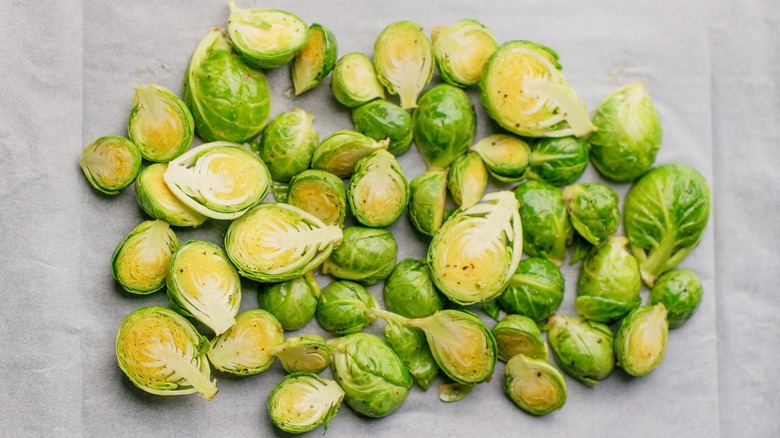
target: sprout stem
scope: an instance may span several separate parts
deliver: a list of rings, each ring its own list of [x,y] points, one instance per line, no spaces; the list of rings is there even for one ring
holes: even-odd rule
[[[412,326],[412,322],[413,320],[391,312],[385,310],[379,309],[369,309],[369,316],[374,318],[379,317],[386,320],[391,321],[397,322],[402,324]]]

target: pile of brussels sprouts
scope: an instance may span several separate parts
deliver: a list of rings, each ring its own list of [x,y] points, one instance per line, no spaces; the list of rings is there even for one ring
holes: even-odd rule
[[[433,29],[430,40],[418,24],[406,21],[390,24],[377,37],[372,60],[360,52],[338,56],[334,33],[280,10],[238,8],[231,0],[227,30],[212,28],[194,51],[184,79],[183,99],[153,83],[136,88],[128,123],[128,137],[101,137],[82,151],[80,163],[89,182],[103,194],[116,194],[133,182],[138,203],[150,217],[125,236],[112,255],[112,275],[129,294],[150,294],[165,288],[171,307],[145,307],[128,314],[116,335],[116,355],[121,370],[140,389],[158,395],[193,394],[210,399],[218,392],[210,370],[240,376],[262,373],[278,358],[288,374],[267,397],[267,411],[275,426],[298,434],[328,423],[344,401],[362,416],[383,417],[402,405],[415,382],[426,391],[441,374],[440,399],[453,402],[492,377],[497,359],[505,362],[505,393],[521,410],[540,416],[562,408],[567,398],[565,374],[593,386],[620,367],[631,376],[643,376],[658,366],[664,355],[668,332],[691,317],[702,298],[702,283],[693,271],[674,268],[696,247],[709,218],[710,193],[703,175],[684,163],[653,165],[662,140],[660,117],[642,84],[628,84],[606,98],[589,118],[583,103],[564,78],[555,51],[530,41],[509,41],[499,46],[489,30],[473,19]],[[262,70],[289,64],[296,96],[319,85],[330,72],[333,97],[352,110],[353,130],[338,130],[321,139],[308,112],[299,109],[270,118],[272,98]],[[429,244],[427,254],[396,263],[399,247],[388,226],[407,219]],[[222,248],[206,241],[178,242],[173,227],[197,227],[207,220],[231,220]],[[575,303],[578,316],[557,314],[565,290],[560,268],[571,250],[570,264],[580,263]],[[506,131],[477,140],[474,105],[462,88],[478,85],[485,112]],[[577,182],[590,160],[607,180],[632,184],[621,211],[619,195],[605,184]],[[413,142],[429,170],[409,181],[395,157],[407,152]],[[259,308],[239,313],[243,278],[259,282]],[[313,317],[332,337],[284,334],[306,327]],[[466,306],[478,305],[497,321],[492,330]],[[383,318],[384,339],[360,330]],[[335,279],[321,290],[312,273],[318,268]],[[384,281],[383,307],[366,287]],[[485,193],[490,178],[517,188]],[[436,65],[442,82],[427,89]],[[640,291],[643,283],[652,288],[645,306]],[[202,324],[210,339],[199,333],[192,321]],[[348,213],[359,224],[344,228]],[[329,366],[333,380],[317,375]],[[207,143],[190,148],[195,135]],[[270,190],[277,202],[263,202]],[[622,216],[626,236],[618,236]],[[548,361],[548,341],[556,365]],[[400,105],[384,97],[397,94]]]

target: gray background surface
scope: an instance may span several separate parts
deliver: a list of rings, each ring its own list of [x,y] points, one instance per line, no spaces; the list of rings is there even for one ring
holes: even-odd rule
[[[356,50],[370,56],[376,35],[390,22],[411,18],[427,30],[465,18],[476,18],[491,29],[499,42],[525,38],[557,49],[567,79],[591,109],[617,87],[637,79],[647,86],[663,119],[664,143],[656,162],[684,161],[703,172],[713,190],[713,214],[700,246],[682,264],[698,272],[705,284],[705,299],[690,323],[672,332],[665,360],[655,372],[636,380],[619,370],[596,388],[586,388],[568,377],[569,399],[562,411],[538,419],[520,412],[503,394],[503,364],[498,365],[492,381],[479,387],[459,403],[445,404],[438,401],[435,386],[425,393],[415,387],[399,411],[381,420],[364,419],[344,405],[327,432],[329,436],[511,436],[523,434],[614,436],[630,432],[635,436],[779,436],[780,384],[775,377],[780,354],[780,300],[777,296],[778,180],[780,124],[780,5],[769,1],[618,2],[508,1],[365,2],[357,0],[238,2],[241,6],[281,7],[334,30],[341,54]],[[0,280],[0,379],[0,436],[267,436],[278,434],[265,415],[265,397],[284,372],[278,364],[262,375],[241,379],[215,374],[221,392],[209,403],[197,397],[154,397],[134,388],[114,363],[115,332],[126,313],[143,306],[167,304],[163,293],[137,298],[123,292],[110,276],[109,262],[114,247],[144,216],[129,189],[117,197],[103,197],[89,187],[76,162],[83,146],[103,135],[124,135],[134,87],[153,81],[178,93],[193,48],[212,26],[225,26],[229,9],[222,1],[118,2],[78,1],[29,2],[0,1],[0,56],[4,73],[0,85]],[[348,112],[333,99],[326,84],[297,98],[286,97],[291,86],[287,67],[267,72],[273,95],[273,115],[299,106],[314,114],[319,135],[352,127]],[[399,258],[423,256],[427,244],[403,218],[391,227],[401,247]],[[196,238],[221,243],[227,223],[211,220],[197,231],[176,229],[180,241]],[[572,314],[577,267],[564,266],[568,289],[561,313]],[[425,170],[414,149],[399,159],[409,180]],[[478,106],[478,138],[499,131]],[[256,284],[245,280],[242,310],[256,307]],[[591,167],[581,181],[601,181]],[[314,320],[298,333],[321,331]],[[366,331],[381,334],[381,322]],[[612,185],[623,196],[629,186]],[[370,290],[381,299],[381,285]],[[474,89],[469,92],[475,104],[479,101]]]

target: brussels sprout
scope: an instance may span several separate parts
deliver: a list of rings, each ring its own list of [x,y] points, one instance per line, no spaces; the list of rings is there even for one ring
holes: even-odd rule
[[[347,197],[351,211],[360,224],[371,227],[386,227],[396,222],[406,208],[409,201],[409,185],[398,162],[393,155],[385,150],[380,149],[360,159],[356,165],[348,187]]]
[[[291,61],[304,47],[308,39],[308,27],[300,18],[286,11],[267,9],[243,9],[236,7],[234,0],[228,0],[231,13],[228,22],[228,31],[237,51],[241,54],[248,64],[258,68],[267,69],[279,67]]]
[[[442,169],[435,169],[426,172],[414,178],[410,184],[409,213],[409,218],[417,230],[426,235],[433,236],[443,223],[446,207],[447,179],[447,172]]]
[[[420,318],[429,316],[444,307],[446,300],[436,288],[431,279],[429,267],[426,260],[417,260],[409,258],[402,261],[394,268],[385,282],[383,295],[384,303],[388,311],[410,318]]]
[[[290,183],[288,182],[284,182],[272,181],[271,186],[271,191],[276,202],[284,203],[288,203],[288,194]]]
[[[194,122],[192,114],[183,101],[176,95],[166,88],[155,84],[147,84],[136,88],[132,103],[132,108],[128,122],[127,129],[130,140],[137,146],[142,156],[148,160],[158,162],[168,162],[185,152],[192,142],[194,134]]]
[[[318,218],[328,225],[334,225],[343,226],[346,215],[347,207],[346,191],[342,180],[331,173],[322,170],[308,169],[293,177],[290,183],[286,202],[300,208]]]
[[[317,148],[314,153],[311,164],[311,168],[327,171],[341,178],[345,178],[351,176],[355,170],[356,163],[362,158],[377,150],[386,149],[389,143],[389,139],[377,141],[356,131],[346,130],[341,130],[333,133],[324,139]]]
[[[488,60],[480,80],[481,100],[487,114],[503,128],[521,136],[538,137],[584,136],[595,129],[587,114],[585,105],[566,81],[561,73],[557,53],[550,48],[528,41],[510,41],[500,46]]]
[[[237,272],[220,248],[209,242],[191,240],[178,248],[171,259],[166,279],[167,287],[167,294],[172,306],[183,315],[193,317],[213,330],[219,336],[236,323],[235,318],[240,306],[241,298],[241,283]]]
[[[267,401],[267,410],[269,417],[276,427],[287,433],[299,434],[313,430],[322,425],[326,431],[328,424],[337,413],[345,394],[335,381],[323,378],[311,373],[296,373],[285,376],[269,394]]]
[[[505,392],[514,403],[525,412],[534,415],[545,415],[562,408],[566,401],[567,395],[567,390],[564,378],[560,371],[543,359],[536,359],[520,354],[508,361],[505,367]]]
[[[400,21],[388,25],[379,35],[374,46],[374,62],[378,79],[390,94],[399,95],[401,107],[406,110],[417,107],[417,97],[422,90],[431,80],[434,68],[434,62],[433,49],[430,41],[418,24],[408,21]]]
[[[683,269],[673,269],[661,275],[652,288],[649,301],[654,305],[660,303],[664,305],[668,312],[669,328],[673,329],[682,326],[695,312],[702,299],[703,291],[702,284],[697,274],[691,270]]]
[[[530,147],[526,142],[517,137],[505,134],[494,134],[483,139],[471,146],[471,150],[478,153],[487,169],[493,177],[502,182],[517,182],[523,179],[530,162]]]
[[[575,301],[575,305],[578,312],[587,318],[598,322],[611,323],[616,321],[641,304],[640,290],[641,284],[637,260],[627,251],[628,240],[622,236],[611,236],[599,246],[595,247],[586,255],[581,268],[577,285],[577,297]]]
[[[506,362],[516,355],[521,354],[536,359],[546,360],[548,355],[548,349],[539,329],[534,321],[526,316],[510,314],[495,325],[491,332],[496,340],[498,359]]]
[[[642,278],[647,285],[652,287],[659,275],[673,268],[680,262],[697,246],[708,221],[710,210],[710,191],[705,179],[698,171],[685,164],[675,163],[656,167],[645,174],[631,187],[625,200],[624,223],[631,250],[638,261]]]
[[[469,145],[473,142],[476,131],[476,117],[473,105],[465,92],[459,88],[445,84],[439,84],[425,92],[419,99],[419,106],[412,112],[412,127],[416,146],[423,159],[429,168],[446,168],[452,164],[454,160],[468,151]]]
[[[458,304],[467,305],[485,301],[495,298],[503,291],[520,262],[523,244],[523,232],[516,200],[508,190],[487,194],[480,203],[466,209],[459,209],[446,221],[433,238],[428,251],[428,263],[434,283],[442,293]]]
[[[413,135],[411,124],[411,116],[399,106],[385,100],[377,99],[362,105],[353,109],[351,114],[355,130],[377,141],[389,138],[390,140],[387,150],[397,157],[406,153],[411,146]]]
[[[253,309],[241,313],[236,318],[235,324],[226,331],[211,340],[211,348],[208,353],[209,360],[214,367],[223,372],[239,376],[253,375],[268,370],[275,360],[275,348],[284,344],[284,336],[282,327],[273,315],[262,309]]]
[[[148,166],[139,174],[134,186],[136,198],[139,204],[146,213],[153,218],[165,221],[174,226],[187,227],[197,227],[207,220],[207,217],[191,209],[176,198],[165,183],[163,176],[168,167],[168,163],[155,163]]]
[[[84,148],[81,153],[79,163],[86,178],[95,189],[107,195],[116,195],[133,182],[139,174],[142,161],[142,157],[136,145],[126,138],[115,136],[106,136],[98,139]]]
[[[226,142],[214,142],[201,145],[188,151],[169,163],[163,177],[166,184],[172,193],[184,204],[205,216],[217,219],[235,219],[263,200],[269,191],[271,178],[267,167],[258,157],[248,150],[237,144]]]
[[[324,263],[322,269],[323,274],[330,274],[340,279],[353,280],[365,285],[371,285],[386,279],[395,266],[398,252],[397,242],[389,230],[369,228],[355,226],[344,229],[342,244],[331,253],[330,257]]]
[[[450,382],[448,383],[440,384],[438,388],[439,396],[440,400],[444,402],[452,402],[459,401],[469,394],[476,385],[457,383],[459,382]]]
[[[482,308],[485,313],[490,317],[496,321],[499,321],[500,319],[501,306],[500,305],[497,298],[482,302]]]
[[[465,19],[449,27],[439,26],[433,29],[431,35],[436,63],[443,81],[452,85],[466,87],[478,83],[485,64],[498,46],[491,31],[475,20]]]
[[[326,225],[316,217],[296,207],[286,204],[260,204],[232,223],[225,234],[225,248],[228,256],[242,276],[260,282],[280,282],[299,277],[319,266],[329,257],[333,247],[339,245],[342,239],[342,229],[336,225]]]
[[[467,154],[459,156],[451,165],[449,169],[447,178],[448,182],[448,188],[454,201],[462,208],[468,208],[479,202],[483,195],[487,186],[487,170],[481,157],[475,152],[468,152]]]
[[[314,22],[309,28],[307,43],[294,59],[291,68],[291,74],[296,96],[318,86],[323,79],[332,71],[336,63],[338,50],[335,35],[327,28]]]
[[[545,257],[559,266],[563,263],[566,255],[566,248],[571,242],[573,238],[573,229],[560,190],[556,187],[544,182],[531,180],[523,183],[515,191],[515,195],[519,203],[519,213],[523,226],[523,251],[534,257]]]
[[[330,87],[335,98],[342,104],[350,108],[354,108],[376,99],[381,99],[385,97],[384,90],[378,79],[373,63],[362,53],[353,52],[345,55],[337,61],[331,75]]]
[[[222,28],[216,27],[201,41],[193,54],[185,76],[183,92],[183,99],[191,111],[195,122],[195,133],[206,142],[219,140],[243,143],[257,136],[265,126],[271,114],[271,102],[270,91],[263,72],[252,68],[237,54],[232,51],[232,45]]]
[[[654,162],[662,141],[662,129],[659,115],[647,93],[645,87],[638,81],[621,88],[601,102],[594,112],[592,120],[597,129],[589,138],[591,146],[590,157],[597,170],[605,177],[613,181],[624,182],[634,180],[650,168]]]
[[[438,375],[438,366],[429,349],[424,333],[420,330],[392,320],[387,322],[384,329],[384,336],[389,344],[402,360],[418,384],[423,390],[427,390],[434,382]]]
[[[297,108],[289,113],[283,113],[275,117],[266,128],[259,143],[258,155],[266,164],[273,180],[285,182],[289,181],[292,177],[309,168],[313,154],[319,143],[319,136],[312,122],[314,116],[301,109]]]
[[[328,345],[322,336],[314,334],[310,334],[289,338],[279,346],[268,349],[269,352],[279,358],[284,369],[289,373],[303,372],[314,373],[319,373],[328,368],[332,359],[332,354]]]
[[[259,307],[273,314],[285,330],[296,330],[307,324],[314,315],[320,294],[320,289],[311,272],[307,272],[303,276],[284,282],[269,284],[258,295]]]
[[[315,315],[320,326],[327,331],[337,334],[347,334],[357,332],[374,323],[376,318],[372,310],[378,308],[378,304],[373,296],[363,285],[349,281],[334,281],[322,289]]]
[[[615,356],[613,347],[614,335],[608,326],[602,323],[587,320],[581,317],[556,315],[550,318],[548,325],[548,338],[555,359],[559,366],[568,374],[584,384],[592,386],[597,384],[611,374],[615,366]]]
[[[638,377],[646,375],[656,368],[662,361],[666,348],[669,328],[667,318],[667,311],[663,304],[659,303],[652,306],[644,306],[635,309],[622,320],[615,336],[615,353],[617,360],[617,365],[624,369],[628,374]]]
[[[169,224],[160,220],[144,221],[133,229],[119,244],[114,251],[111,262],[112,266],[112,275],[126,291],[136,294],[149,294],[157,291],[165,285],[165,279],[172,255],[176,250],[178,243],[175,233],[170,228]]]
[[[510,279],[506,288],[499,297],[499,303],[507,313],[527,316],[536,322],[540,322],[553,315],[559,307],[563,299],[564,291],[564,279],[556,265],[552,262],[544,258],[533,257],[521,261]]]
[[[553,137],[540,139],[531,144],[530,166],[526,172],[525,178],[544,181],[556,186],[561,186],[573,183],[583,174],[588,164],[589,155],[587,142],[582,138],[571,136],[557,138]]]
[[[135,386],[149,393],[159,395],[180,395],[197,393],[208,401],[217,394],[216,380],[210,380],[210,368],[205,356],[209,348],[209,344],[184,317],[167,308],[153,306],[136,310],[126,316],[119,328],[116,340],[116,355],[119,367]]]
[[[335,379],[344,391],[347,404],[357,413],[370,417],[384,417],[396,410],[404,402],[413,383],[412,378],[406,367],[397,355],[381,338],[365,333],[354,333],[329,341],[333,355],[331,370]]]
[[[618,230],[620,223],[619,196],[611,188],[599,183],[590,183],[586,184],[574,184],[564,188],[562,198],[566,206],[572,225],[578,234],[594,245],[598,245]]]

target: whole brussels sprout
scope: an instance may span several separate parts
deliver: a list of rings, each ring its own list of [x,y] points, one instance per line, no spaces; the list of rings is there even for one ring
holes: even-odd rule
[[[587,318],[598,322],[611,323],[616,321],[624,316],[633,309],[641,305],[640,291],[641,283],[637,260],[627,251],[628,240],[622,236],[611,236],[599,246],[593,248],[586,256],[581,267],[577,285],[577,297],[575,301],[575,305],[578,312]]]
[[[445,84],[438,84],[427,91],[420,97],[417,108],[412,112],[412,127],[414,135],[414,141],[421,156],[429,168],[448,168],[454,160],[468,151],[469,145],[473,142],[476,131],[476,117],[473,105],[465,92],[457,87]]]
[[[557,53],[550,48],[528,41],[510,41],[500,46],[489,59],[484,69],[480,83],[480,97],[488,115],[502,127],[515,134],[530,137],[542,137],[583,136],[596,129],[588,117],[584,104],[566,81],[561,73]]]
[[[703,176],[693,168],[685,164],[674,163],[655,167],[645,174],[632,186],[627,195],[624,207],[624,224],[632,252],[639,262],[639,266],[642,278],[647,285],[652,287],[659,275],[677,266],[697,245],[708,222],[711,201],[709,188]]]
[[[331,253],[330,258],[325,261],[322,268],[322,272],[341,279],[353,280],[365,285],[371,285],[386,279],[395,266],[398,252],[397,242],[389,230],[355,226],[344,229],[342,244]]]
[[[507,313],[527,316],[536,322],[540,322],[554,314],[562,302],[564,293],[564,279],[558,267],[552,262],[544,258],[532,257],[521,261],[506,288],[499,297],[499,302],[501,306]]]
[[[259,143],[257,153],[267,166],[274,181],[288,182],[294,176],[309,168],[313,154],[319,143],[319,136],[312,122],[314,116],[297,107],[293,112],[279,114],[271,121],[264,131]]]
[[[160,220],[144,221],[133,229],[119,244],[114,251],[111,262],[112,266],[112,275],[126,291],[136,294],[149,294],[160,290],[165,284],[165,280],[171,258],[176,249],[178,242],[176,235],[170,228],[169,224]]]
[[[392,348],[405,364],[417,383],[423,390],[427,390],[434,382],[438,375],[438,366],[430,351],[424,334],[420,329],[414,328],[398,322],[390,320],[385,326],[384,331],[385,338]]]
[[[611,374],[615,366],[615,355],[613,347],[614,335],[608,326],[602,323],[587,320],[581,317],[556,315],[550,318],[548,325],[548,338],[555,359],[559,366],[568,374],[584,384],[592,386],[597,384]]]
[[[567,395],[567,390],[564,378],[560,371],[551,365],[544,359],[537,359],[520,354],[510,358],[505,367],[505,392],[514,403],[524,411],[533,415],[545,415],[562,408],[566,401]]]
[[[524,355],[530,358],[546,360],[548,355],[548,349],[539,329],[535,322],[530,318],[520,315],[509,314],[502,320],[497,323],[491,331],[496,341],[498,357],[499,360],[506,362],[516,355]]]
[[[482,159],[486,168],[493,177],[502,182],[516,182],[523,179],[530,162],[530,148],[525,141],[517,137],[505,134],[495,134],[480,140],[470,148],[472,151],[477,152]]]
[[[659,303],[652,306],[644,306],[635,309],[622,320],[615,337],[615,353],[617,360],[617,364],[629,374],[637,377],[646,375],[656,368],[661,363],[666,349],[669,327],[667,317],[667,311],[663,304]]]
[[[267,69],[279,67],[291,61],[304,47],[308,39],[308,27],[300,18],[286,11],[267,9],[243,9],[236,7],[234,0],[228,0],[231,13],[228,22],[228,31],[236,49],[250,65],[258,68]]]
[[[345,392],[345,401],[356,412],[367,417],[384,417],[396,410],[403,404],[413,383],[412,377],[404,364],[392,349],[381,338],[365,333],[354,333],[328,341],[334,356],[330,366],[335,379]]]
[[[663,304],[668,312],[669,328],[673,329],[682,326],[695,312],[702,299],[703,291],[702,284],[697,274],[689,269],[673,269],[661,275],[655,283],[651,290],[650,299],[651,304]]]
[[[483,195],[487,186],[488,173],[484,163],[480,156],[475,152],[468,152],[467,154],[459,156],[450,166],[447,177],[448,184],[448,188],[453,199],[461,208],[468,208],[479,202]]]
[[[98,139],[84,148],[81,153],[79,163],[86,178],[93,188],[107,195],[114,195],[118,194],[135,180],[139,174],[142,161],[142,157],[137,146],[129,140],[123,137],[113,136],[106,136]]]
[[[328,424],[336,414],[344,397],[345,393],[335,381],[323,378],[311,373],[300,372],[287,375],[280,381],[268,395],[267,404],[267,410],[269,417],[276,427],[285,432],[296,434],[307,432],[315,429],[321,425],[327,430]]]
[[[430,41],[419,25],[409,21],[400,21],[388,25],[379,35],[374,46],[374,63],[378,79],[390,94],[398,94],[401,107],[406,110],[417,107],[417,98],[419,94],[432,78],[434,67],[433,49]]]
[[[158,162],[168,162],[185,152],[192,142],[194,134],[194,121],[191,112],[180,98],[166,88],[155,84],[147,84],[136,88],[133,100],[127,128],[129,138],[138,148],[142,156],[148,160]]]
[[[619,89],[599,104],[591,118],[597,129],[589,138],[591,146],[590,157],[597,170],[608,179],[619,182],[626,182],[636,179],[651,167],[661,146],[662,138],[662,130],[660,118],[644,86],[637,81]]]
[[[207,217],[188,207],[177,198],[173,194],[165,183],[163,176],[168,167],[168,163],[153,163],[142,170],[135,182],[134,189],[137,201],[144,211],[151,217],[168,222],[171,226],[190,227],[197,227],[207,220]]]
[[[410,184],[409,213],[409,218],[417,230],[426,235],[433,236],[443,224],[446,207],[447,179],[447,172],[442,169],[435,169],[426,172],[414,178]]]
[[[572,224],[577,233],[593,245],[598,245],[618,230],[620,223],[619,196],[611,188],[599,183],[588,183],[586,184],[575,184],[565,187],[562,196]]]
[[[401,107],[385,100],[377,99],[362,105],[353,109],[351,115],[355,130],[378,141],[389,138],[390,142],[387,150],[395,156],[399,156],[407,152],[411,145],[413,138],[411,123],[411,116]]]
[[[265,285],[258,295],[259,307],[273,314],[285,330],[296,330],[307,324],[314,315],[320,297],[320,289],[311,272],[307,272],[303,276],[283,282]]]
[[[385,281],[383,297],[385,305],[388,311],[410,318],[420,318],[429,316],[445,306],[446,300],[436,288],[432,281],[429,268],[426,260],[417,260],[409,258],[398,263]]]
[[[241,313],[236,317],[235,324],[223,333],[212,339],[208,353],[209,360],[214,367],[223,372],[239,376],[253,375],[266,371],[272,365],[276,358],[274,349],[284,344],[284,336],[282,327],[273,315],[263,309],[252,309]]]
[[[449,27],[441,25],[433,29],[431,35],[436,61],[442,80],[449,84],[461,87],[466,87],[476,84],[481,77],[484,65],[498,46],[491,31],[475,20],[465,19]]]
[[[195,133],[206,142],[222,140],[238,143],[243,143],[257,136],[265,126],[271,114],[271,103],[270,90],[262,71],[252,68],[237,54],[232,51],[233,46],[222,28],[214,27],[199,44],[193,54],[185,76],[183,92],[183,100],[191,110],[195,125]]]
[[[398,162],[390,152],[380,149],[360,159],[355,166],[355,171],[350,180],[348,188],[347,198],[351,211],[360,224],[370,227],[387,227],[396,222],[406,208],[409,201],[409,185]]]
[[[322,328],[329,332],[342,335],[357,332],[374,323],[376,318],[372,311],[378,308],[378,304],[372,294],[363,286],[357,283],[349,281],[334,281],[322,289],[315,315],[318,322]]]
[[[287,203],[296,206],[322,220],[325,224],[343,226],[346,215],[347,207],[346,191],[342,180],[333,174],[322,170],[310,169],[302,172],[292,178],[287,191]]]
[[[316,87],[331,71],[334,67],[338,56],[337,42],[334,34],[327,28],[314,22],[309,28],[308,38],[305,45],[294,59],[291,68],[291,74],[296,96]]]
[[[208,401],[217,394],[216,380],[210,380],[210,367],[205,355],[209,348],[209,344],[184,317],[167,308],[153,306],[135,310],[126,316],[119,328],[116,340],[116,355],[119,367],[135,386],[148,393],[159,395],[181,395],[197,393]]]
[[[362,53],[353,52],[345,55],[337,61],[331,75],[330,87],[335,98],[342,104],[350,108],[354,108],[376,99],[385,99],[384,90],[378,79],[373,63]]]
[[[571,136],[557,138],[553,137],[540,139],[531,144],[530,165],[526,172],[525,178],[544,181],[556,186],[561,186],[573,183],[584,173],[589,161],[588,145],[585,139]]]
[[[324,139],[316,149],[312,158],[311,168],[329,172],[341,178],[345,178],[352,175],[359,160],[377,150],[388,148],[389,139],[377,141],[356,131],[346,130],[341,130],[333,133]]]
[[[545,257],[559,266],[563,263],[566,255],[566,249],[573,239],[573,229],[560,190],[556,187],[544,182],[529,180],[518,186],[514,193],[519,203],[519,212],[523,227],[523,248],[525,252],[534,257]]]

